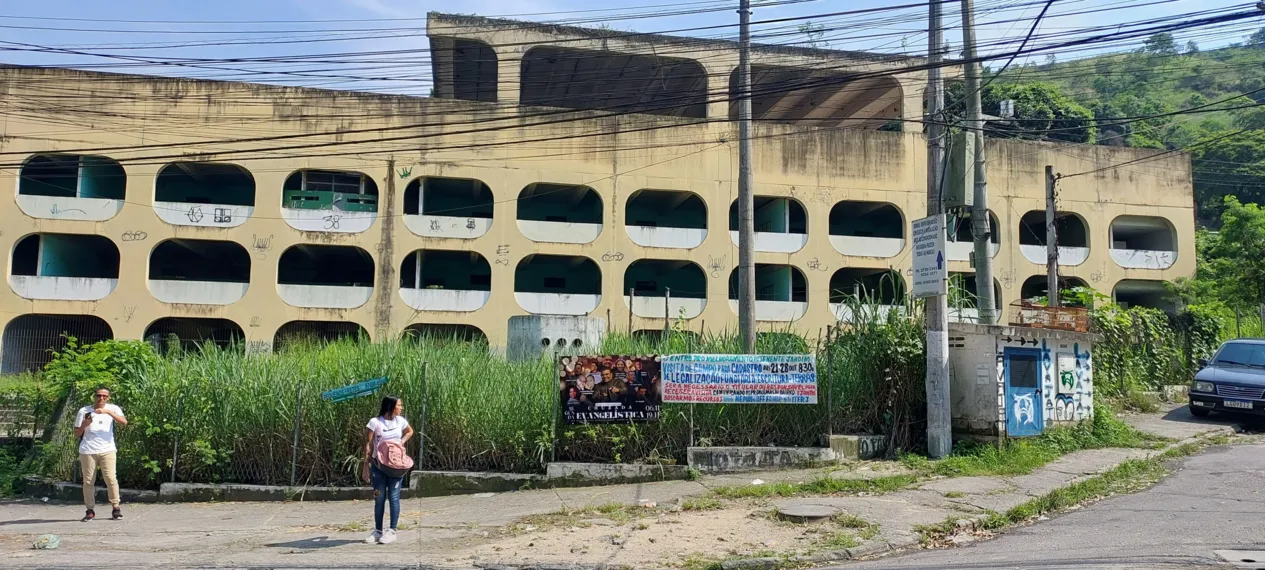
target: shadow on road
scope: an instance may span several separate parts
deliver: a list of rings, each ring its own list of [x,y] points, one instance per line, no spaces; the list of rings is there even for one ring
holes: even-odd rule
[[[1259,417],[1250,415],[1221,412],[1215,412],[1204,418],[1198,418],[1192,415],[1187,406],[1180,406],[1170,411],[1163,417],[1163,421],[1213,426],[1234,426],[1240,431],[1255,433],[1265,433],[1265,417]]]
[[[326,536],[280,543],[276,543],[266,544],[267,547],[304,549],[302,550],[330,548],[350,544],[363,544],[363,540],[345,539],[332,539]]]

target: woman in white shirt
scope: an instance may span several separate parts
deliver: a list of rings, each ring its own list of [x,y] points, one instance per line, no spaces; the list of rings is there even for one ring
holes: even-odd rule
[[[388,544],[395,541],[400,509],[400,491],[403,477],[390,477],[380,470],[374,459],[375,450],[381,441],[400,441],[403,445],[414,434],[414,430],[402,415],[403,405],[399,398],[388,396],[382,399],[379,415],[368,422],[362,472],[362,479],[373,486],[375,503],[374,513],[375,519],[375,529],[365,542],[372,543]],[[390,528],[383,530],[384,511],[388,498],[390,502]]]

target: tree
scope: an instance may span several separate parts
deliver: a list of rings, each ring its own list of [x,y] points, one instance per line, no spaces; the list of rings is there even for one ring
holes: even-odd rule
[[[1194,55],[1199,53],[1199,49],[1198,44],[1192,40],[1187,42],[1184,53],[1187,55]]]
[[[1142,52],[1159,55],[1178,55],[1178,49],[1172,34],[1164,32],[1152,35],[1145,41],[1142,50]]]
[[[1015,120],[1011,123],[994,122],[988,125],[993,135],[1081,143],[1091,143],[1095,141],[1097,131],[1095,127],[1093,113],[1067,96],[1054,84],[1040,82],[1020,84],[990,84],[984,90],[982,96],[983,113],[996,116],[1000,114],[1000,101],[1013,100],[1015,104]],[[964,87],[959,82],[949,88],[949,100],[956,103],[946,111],[955,118],[960,120],[964,109]]]
[[[798,31],[805,36],[805,43],[808,47],[817,48],[829,48],[830,42],[824,38],[826,29],[824,25],[814,24],[810,21],[808,21],[798,26]]]
[[[1256,204],[1243,204],[1233,196],[1225,196],[1221,218],[1222,226],[1220,231],[1204,243],[1205,251],[1195,279],[1201,283],[1194,288],[1206,295],[1213,294],[1232,308],[1253,311],[1265,304],[1265,210]]]
[[[1196,203],[1201,218],[1208,219],[1230,202],[1222,202],[1221,197],[1249,203],[1265,203],[1265,130],[1249,130],[1230,136],[1225,133],[1215,134],[1203,140],[1211,142],[1199,143],[1192,149]]]
[[[1253,33],[1248,39],[1248,45],[1260,47],[1265,47],[1265,27],[1262,28]]]

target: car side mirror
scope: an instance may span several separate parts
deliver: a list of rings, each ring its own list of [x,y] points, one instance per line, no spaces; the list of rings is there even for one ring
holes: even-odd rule
[[[1205,368],[1208,364],[1208,360],[1203,358],[1197,359],[1197,363],[1200,368]]]

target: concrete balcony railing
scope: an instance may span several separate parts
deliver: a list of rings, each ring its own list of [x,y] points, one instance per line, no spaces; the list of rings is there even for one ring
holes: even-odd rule
[[[760,252],[783,253],[792,253],[798,251],[804,247],[808,240],[808,234],[769,232],[755,232],[755,250]],[[735,231],[729,231],[733,243],[737,246],[739,232]]]
[[[1111,258],[1122,268],[1160,270],[1169,268],[1174,265],[1177,255],[1175,251],[1120,249],[1112,248],[1110,252]]]
[[[148,280],[148,287],[154,298],[164,303],[177,304],[222,305],[229,305],[243,298],[249,287],[249,283],[241,282],[222,282],[200,281],[170,280]]]
[[[946,249],[949,260],[954,261],[969,261],[974,251],[974,244],[971,242],[962,242],[948,241],[946,244]],[[990,257],[996,257],[1000,250],[1000,244],[990,242],[989,247]]]
[[[63,197],[19,194],[16,198],[17,205],[22,212],[33,218],[85,221],[103,221],[111,219],[121,211],[124,201],[117,199],[95,198]]]
[[[597,308],[601,301],[601,294],[534,293],[515,292],[515,298],[520,307],[532,314],[555,315],[586,315]]]
[[[420,311],[472,312],[482,308],[488,301],[491,295],[491,291],[401,288],[400,295],[405,304],[414,309]]]
[[[489,218],[461,217],[428,215],[404,215],[404,222],[410,231],[416,235],[425,237],[465,239],[472,239],[480,237],[487,233],[492,226],[493,220]]]
[[[368,302],[372,295],[373,287],[309,285],[299,285],[277,284],[277,291],[282,300],[291,306],[309,308],[349,309],[360,307]]]
[[[585,223],[555,222],[521,219],[516,221],[522,234],[530,240],[539,242],[585,244],[594,241],[600,234],[602,230],[602,223]]]
[[[235,227],[243,224],[252,216],[254,208],[250,206],[219,204],[210,204],[156,201],[153,205],[154,210],[159,218],[171,225],[203,227]]]
[[[691,249],[701,246],[707,236],[708,230],[704,228],[683,228],[639,226],[625,226],[631,241],[637,245],[644,247]]]
[[[699,316],[706,307],[707,302],[706,298],[694,298],[672,297],[670,301],[666,301],[664,296],[635,296],[631,304],[632,313],[636,316],[646,318],[665,318],[665,309],[667,318],[681,318],[690,319]],[[623,296],[625,303],[629,305],[629,296]]]
[[[868,318],[872,315],[885,319],[893,311],[899,311],[903,309],[904,305],[866,305],[861,307],[861,313],[863,317]],[[853,305],[846,303],[831,303],[830,308],[831,312],[838,321],[850,323],[854,321],[854,309]]]
[[[886,258],[897,256],[903,251],[905,240],[900,238],[886,238],[831,235],[830,240],[833,247],[839,253],[852,256]]]
[[[1058,249],[1059,258],[1058,259],[1059,265],[1068,266],[1074,266],[1082,264],[1087,260],[1089,253],[1089,248],[1085,247],[1068,247],[1060,246]],[[1020,244],[1020,250],[1025,259],[1032,263],[1043,265],[1047,264],[1047,250],[1045,245],[1036,245]]]
[[[12,290],[18,295],[26,299],[41,300],[90,301],[101,300],[107,296],[117,287],[118,279],[111,278],[38,276],[10,275],[9,280]]]
[[[282,217],[290,227],[300,231],[330,233],[361,233],[372,227],[377,217],[377,212],[303,209],[284,207],[281,210]]]
[[[791,322],[799,319],[806,314],[808,307],[808,302],[780,301],[768,301],[756,300],[756,320],[774,322]],[[734,313],[738,314],[738,301],[730,299],[729,303]]]

